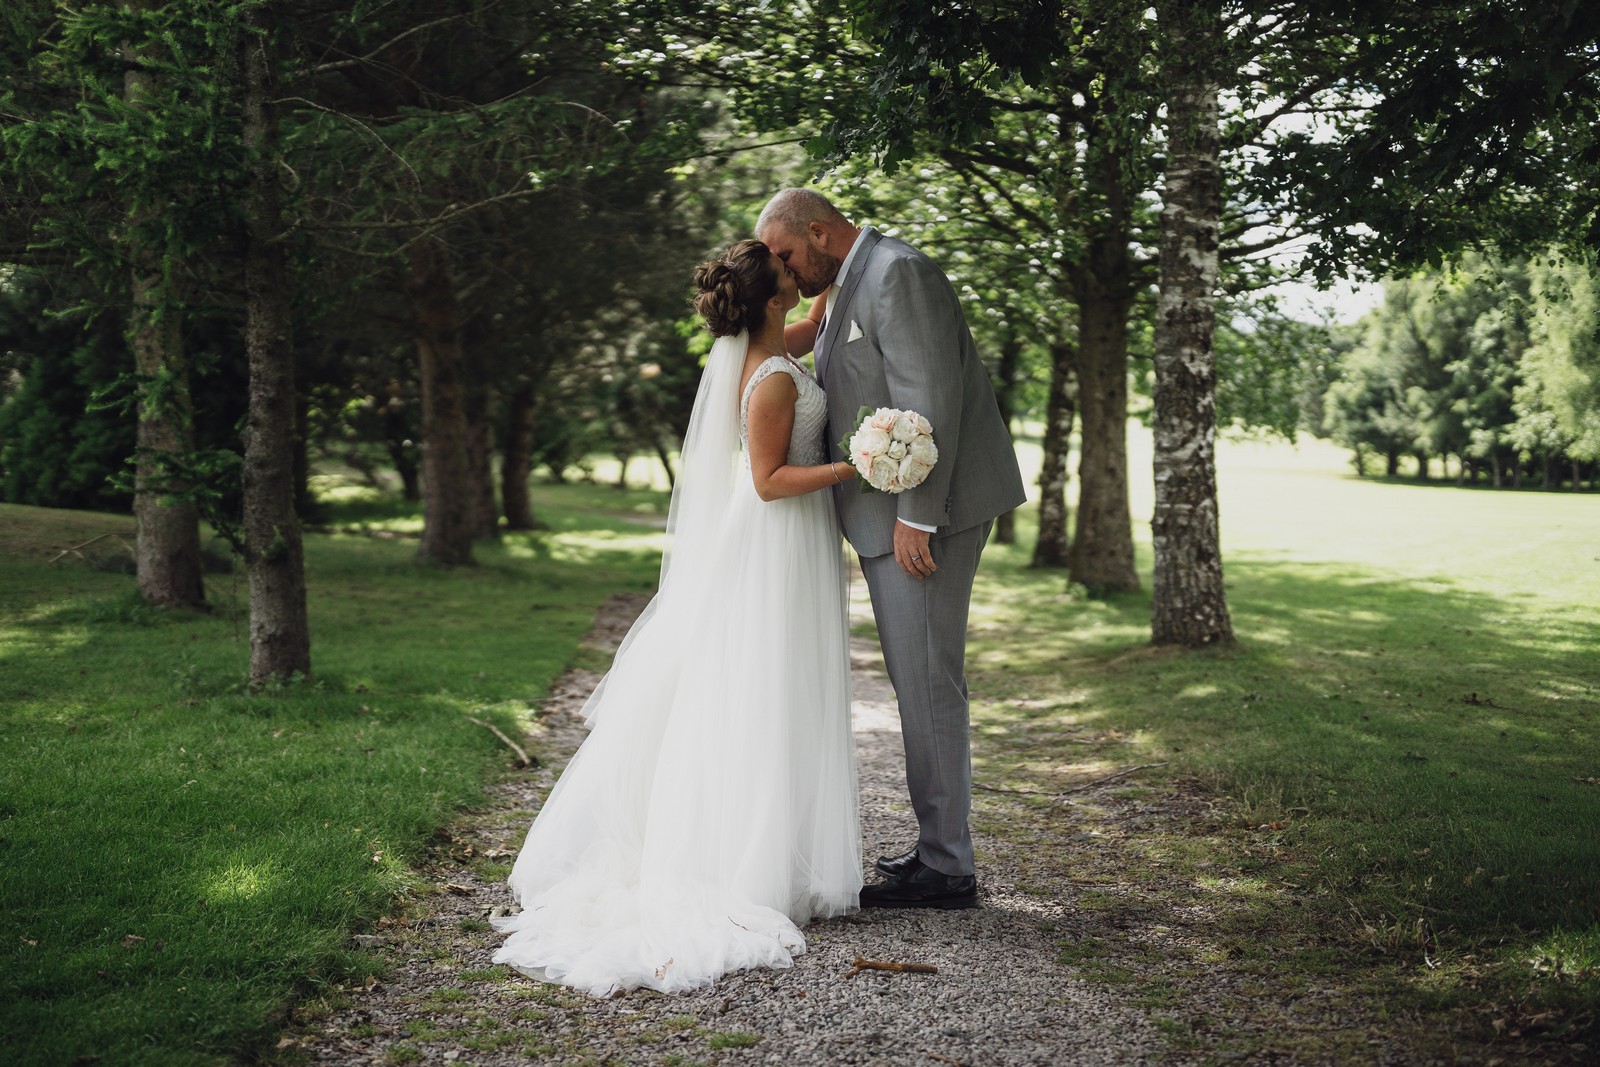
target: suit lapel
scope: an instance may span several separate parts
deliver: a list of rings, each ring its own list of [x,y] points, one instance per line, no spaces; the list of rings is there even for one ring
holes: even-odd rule
[[[856,250],[849,274],[840,283],[840,290],[828,315],[825,332],[818,340],[816,346],[819,379],[826,381],[827,365],[831,357],[834,341],[848,320],[848,311],[871,254],[882,237],[876,230],[866,229],[857,239],[862,245]]]

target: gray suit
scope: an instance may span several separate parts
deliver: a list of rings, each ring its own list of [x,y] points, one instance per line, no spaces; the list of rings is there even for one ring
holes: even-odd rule
[[[859,482],[835,490],[845,535],[861,556],[890,678],[897,696],[905,741],[909,792],[919,821],[919,859],[950,876],[974,872],[968,820],[971,786],[968,710],[964,665],[967,618],[973,579],[993,518],[1026,500],[1013,446],[952,285],[934,262],[906,244],[865,227],[815,348],[819,379],[827,390],[830,442],[836,458],[845,458],[837,443],[854,429],[861,406],[913,409],[930,420],[940,456],[926,482],[897,496],[859,492]],[[893,535],[897,517],[936,528],[930,549],[938,570],[924,581],[907,576],[893,557]]]

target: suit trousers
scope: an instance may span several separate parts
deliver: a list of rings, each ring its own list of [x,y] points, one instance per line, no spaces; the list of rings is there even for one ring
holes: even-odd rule
[[[908,791],[919,823],[918,856],[925,865],[950,876],[974,874],[974,857],[968,821],[971,803],[971,773],[968,692],[964,667],[968,616],[974,576],[993,522],[987,522],[931,541],[931,552],[938,571],[921,580],[908,576],[891,553],[860,560],[872,602],[887,671],[897,697],[905,750]]]

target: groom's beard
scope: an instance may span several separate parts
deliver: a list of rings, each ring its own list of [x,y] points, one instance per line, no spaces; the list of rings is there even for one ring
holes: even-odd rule
[[[837,280],[842,264],[842,259],[829,253],[816,252],[805,265],[804,270],[797,269],[791,260],[790,269],[795,275],[797,284],[801,294],[808,299],[816,297],[825,291]]]

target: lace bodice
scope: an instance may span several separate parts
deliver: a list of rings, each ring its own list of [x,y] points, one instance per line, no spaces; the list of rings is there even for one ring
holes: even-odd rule
[[[787,460],[790,465],[817,465],[826,461],[824,436],[827,419],[827,408],[825,393],[809,373],[786,358],[775,356],[763,362],[752,375],[744,390],[740,407],[740,440],[748,452],[748,404],[754,388],[773,373],[786,372],[795,382],[798,392]]]

